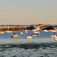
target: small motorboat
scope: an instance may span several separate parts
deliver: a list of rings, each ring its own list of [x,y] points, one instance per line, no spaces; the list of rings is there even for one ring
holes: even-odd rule
[[[23,32],[20,32],[20,34],[23,34]]]
[[[57,32],[54,30],[48,30],[51,32]]]
[[[4,32],[0,32],[0,34],[4,34]]]
[[[34,29],[34,30],[31,31],[38,31]]]
[[[24,33],[29,33],[27,31]]]
[[[57,37],[54,37],[54,40],[57,40]]]
[[[5,31],[8,33],[12,33],[12,31]]]
[[[29,35],[25,38],[27,38],[27,40],[31,40],[32,38],[33,37]]]
[[[47,30],[42,30],[45,32],[50,32]]]
[[[30,35],[33,36],[38,36],[36,34],[32,34],[34,35]]]
[[[34,34],[36,34],[40,35],[40,32],[36,32],[38,31],[34,32]]]
[[[16,34],[11,34],[10,37],[15,37],[15,38],[19,36]]]
[[[56,35],[50,35],[50,37],[56,37]]]
[[[57,40],[57,36],[56,35],[52,35],[49,37],[54,37],[54,40]]]
[[[25,33],[28,33],[28,30],[25,30]]]

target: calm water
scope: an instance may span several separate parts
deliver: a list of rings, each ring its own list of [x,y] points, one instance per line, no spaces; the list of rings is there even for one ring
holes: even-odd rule
[[[50,32],[39,31],[40,33],[40,35],[34,36],[33,35],[31,40],[27,40],[26,37],[26,36],[31,35],[35,34],[34,33],[34,31],[28,31],[28,33],[25,33],[25,31],[12,31],[12,33],[7,33],[6,31],[2,31],[4,32],[4,34],[0,34],[0,45],[2,43],[6,44],[5,43],[9,44],[9,43],[13,44],[12,43],[18,44],[21,43],[25,44],[23,43],[36,43],[49,42],[57,42],[57,41],[54,41],[54,38],[50,37],[50,35],[57,35],[57,31],[56,33],[52,32],[48,31]],[[16,38],[10,37],[11,34],[17,34],[19,36]],[[20,34],[20,32],[23,32],[23,34]]]
[[[28,31],[28,33],[25,33],[25,31],[12,31],[12,33],[7,33],[5,30],[4,32],[3,30],[4,34],[0,34],[0,39],[22,39],[26,39],[26,36],[31,35],[35,34],[34,33],[33,31]],[[57,35],[57,33],[52,32],[48,32],[40,31],[39,30],[40,34],[41,35],[33,36],[32,39],[35,39],[42,38],[40,39],[45,38],[50,38],[50,35]],[[10,35],[12,34],[17,34],[19,36],[16,38],[11,37],[13,38],[11,38]],[[22,35],[18,33],[23,32],[23,34]]]
[[[31,35],[35,33],[32,31],[28,31],[28,33],[25,33],[25,31],[12,31],[12,33],[7,33],[6,31],[2,31],[4,32],[4,34],[0,34],[0,57],[57,57],[57,41],[54,41],[54,38],[51,38],[50,35],[57,35],[57,31],[56,33],[52,32],[48,32],[40,31],[39,30],[40,34],[41,35],[33,36],[31,40],[27,40],[26,37],[27,35]],[[16,34],[19,36],[17,38],[13,38],[13,36],[11,39],[10,35],[12,34]],[[23,34],[22,35],[18,33],[23,32]],[[45,43],[44,44],[44,42],[45,42]],[[51,42],[51,43],[50,44],[50,42]]]

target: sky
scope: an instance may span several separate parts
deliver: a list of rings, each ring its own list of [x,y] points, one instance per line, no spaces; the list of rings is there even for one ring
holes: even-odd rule
[[[0,25],[24,25],[37,24],[57,24],[57,0],[0,0]]]

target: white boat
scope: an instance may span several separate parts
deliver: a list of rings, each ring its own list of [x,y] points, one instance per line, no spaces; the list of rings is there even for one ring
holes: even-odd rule
[[[56,35],[50,35],[50,37],[56,37]]]
[[[45,32],[50,32],[47,30],[42,30]]]
[[[0,34],[4,34],[4,32],[0,32]]]
[[[24,33],[29,33],[27,31]]]
[[[9,25],[8,27],[8,31],[5,32],[10,33],[12,33],[12,31],[9,31]]]
[[[33,37],[29,35],[25,38],[27,38],[27,40],[31,40],[32,38]]]
[[[35,35],[30,35],[33,36],[38,36],[34,34]]]
[[[25,30],[25,33],[28,33],[28,30]]]
[[[52,32],[57,32],[54,30],[49,30]]]
[[[38,31],[34,29],[34,30],[31,31]]]
[[[20,32],[20,34],[23,34],[23,32]]]
[[[35,31],[34,34],[39,34],[40,36],[40,32]]]
[[[52,35],[49,37],[54,37],[54,40],[57,40],[57,36],[56,35]]]
[[[57,37],[54,37],[54,40],[57,40]]]
[[[41,28],[36,28],[31,31],[39,31],[40,29]]]
[[[15,38],[19,36],[16,34],[11,34],[10,37],[14,37]]]
[[[5,31],[8,33],[12,33],[12,31]]]

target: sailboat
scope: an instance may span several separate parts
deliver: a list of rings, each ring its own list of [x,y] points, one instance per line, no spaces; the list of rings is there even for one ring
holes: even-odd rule
[[[9,25],[8,27],[8,31],[5,32],[10,33],[12,33],[12,31],[9,31]]]
[[[25,30],[25,33],[28,33],[28,30]]]

